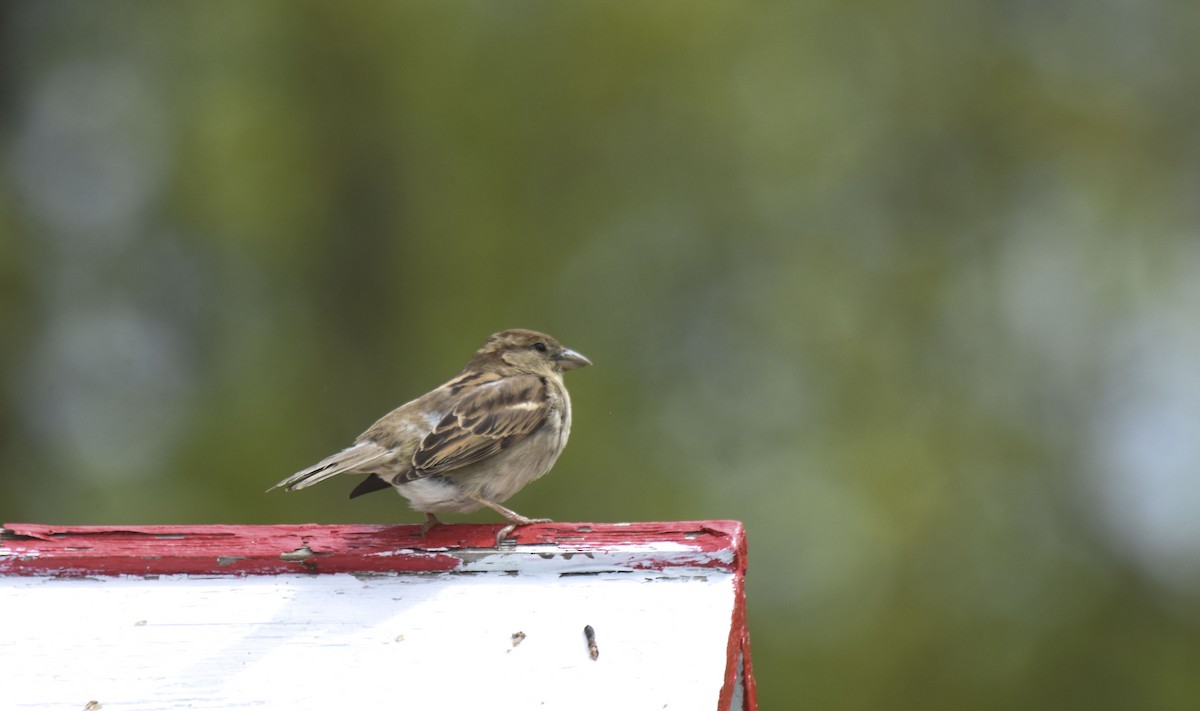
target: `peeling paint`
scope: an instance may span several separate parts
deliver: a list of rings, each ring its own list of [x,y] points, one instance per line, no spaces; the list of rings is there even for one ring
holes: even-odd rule
[[[313,551],[305,545],[299,548],[289,552],[281,553],[278,559],[288,562],[303,562],[314,555]]]

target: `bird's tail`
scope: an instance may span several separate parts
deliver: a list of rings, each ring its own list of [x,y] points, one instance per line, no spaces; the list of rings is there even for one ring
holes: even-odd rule
[[[373,442],[360,442],[278,482],[267,491],[282,487],[289,491],[306,488],[339,474],[358,471],[389,456],[390,452],[385,448]]]

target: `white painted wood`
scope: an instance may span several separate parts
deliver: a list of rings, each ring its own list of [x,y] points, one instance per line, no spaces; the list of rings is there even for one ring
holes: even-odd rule
[[[715,709],[722,685],[735,595],[735,575],[707,567],[660,571],[573,574],[493,572],[434,574],[207,577],[168,576],[152,579],[125,576],[88,579],[0,576],[0,710],[80,709],[93,700],[105,711],[168,711],[174,709],[520,709]],[[600,657],[591,660],[582,628],[593,626]],[[512,636],[520,631],[525,638],[515,647]],[[478,561],[476,570],[488,570],[487,561]]]

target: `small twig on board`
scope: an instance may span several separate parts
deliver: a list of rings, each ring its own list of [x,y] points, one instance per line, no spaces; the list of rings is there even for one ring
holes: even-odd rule
[[[599,652],[595,637],[595,632],[591,625],[585,625],[584,629],[584,633],[588,646],[589,655],[593,661],[598,659]]]

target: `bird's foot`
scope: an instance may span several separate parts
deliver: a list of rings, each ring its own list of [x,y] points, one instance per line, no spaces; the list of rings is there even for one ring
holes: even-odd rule
[[[497,546],[514,531],[517,526],[523,526],[538,523],[550,523],[552,519],[544,518],[528,518],[497,503],[480,497],[475,497],[475,500],[497,512],[511,523],[498,531],[496,538]]]

